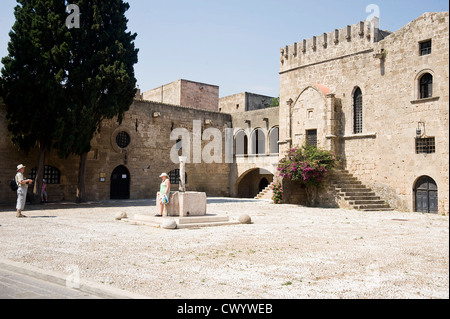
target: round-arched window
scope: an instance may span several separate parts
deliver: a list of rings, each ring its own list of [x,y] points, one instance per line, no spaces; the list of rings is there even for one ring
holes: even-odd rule
[[[122,149],[123,149],[127,148],[130,144],[131,139],[128,133],[124,131],[122,131],[118,133],[116,137],[116,142],[118,146]]]

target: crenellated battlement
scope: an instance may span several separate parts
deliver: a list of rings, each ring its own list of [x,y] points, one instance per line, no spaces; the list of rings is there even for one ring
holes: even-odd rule
[[[280,73],[285,72],[291,69],[332,59],[372,49],[373,44],[381,40],[391,32],[379,30],[379,18],[376,17],[369,21],[362,21],[353,25],[348,25],[344,28],[335,30],[327,33],[297,42],[291,45],[286,46],[280,50]]]

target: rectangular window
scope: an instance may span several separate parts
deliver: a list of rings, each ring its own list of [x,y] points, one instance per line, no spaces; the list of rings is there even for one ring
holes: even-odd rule
[[[436,149],[435,148],[435,139],[434,137],[430,137],[428,138],[416,138],[416,154],[428,154],[435,153]]]
[[[433,41],[429,40],[420,43],[420,55],[422,56],[431,54],[432,42]]]
[[[317,131],[316,129],[314,130],[307,130],[306,133],[306,141],[308,146],[316,146],[317,148]]]
[[[60,179],[61,175],[60,171],[56,168],[51,166],[45,165],[44,168],[44,177],[43,177],[46,181],[47,184],[60,184]],[[37,168],[33,168],[30,173],[30,179],[35,180],[36,178],[37,172]]]

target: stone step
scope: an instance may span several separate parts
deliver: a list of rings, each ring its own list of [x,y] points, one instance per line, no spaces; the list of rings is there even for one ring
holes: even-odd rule
[[[229,216],[221,215],[207,214],[203,216],[199,216],[181,217],[177,216],[157,217],[151,215],[141,214],[136,214],[131,218],[123,220],[134,223],[158,227],[162,225],[165,220],[170,219],[174,220],[177,225],[177,229],[187,228],[210,227],[214,226],[231,225],[239,224],[239,221],[235,220],[230,220]]]
[[[253,198],[258,199],[265,199],[263,198],[271,199],[272,197],[272,189],[273,183],[271,183],[264,189]]]
[[[225,221],[223,222],[217,222],[199,223],[179,224],[177,224],[177,229],[192,228],[207,227],[222,226],[231,225],[235,225],[239,224],[239,221]]]
[[[335,187],[336,189],[344,192],[349,191],[358,190],[356,191],[363,190],[369,191],[371,190],[364,185],[350,184],[346,184],[348,185],[340,185]]]
[[[360,196],[369,197],[376,196],[374,192],[370,192],[364,191],[366,192],[344,192],[343,194],[344,200],[347,197],[353,197]]]
[[[386,205],[386,203],[384,201],[380,200],[368,199],[370,200],[349,200],[348,202],[352,205],[364,205],[368,204],[379,205]]]
[[[201,216],[185,217],[173,217],[173,219],[178,222],[177,223],[178,225],[185,224],[191,224],[219,222],[228,222],[230,217],[226,216],[208,215],[205,216]]]
[[[380,197],[375,194],[371,189],[362,184],[362,182],[352,175],[346,170],[335,170],[330,178],[329,189],[330,190],[338,193],[342,199],[355,209],[363,211],[376,211],[393,210],[386,202],[382,201]]]
[[[389,207],[390,206],[386,204],[384,205],[363,205],[359,206],[357,205],[356,204],[355,209],[363,211],[392,211],[393,209]]]
[[[361,194],[366,193],[375,195],[375,193],[369,189],[365,187],[357,188],[351,187],[353,188],[336,188],[336,190],[342,193],[348,194],[352,193],[353,194]]]
[[[369,201],[380,200],[382,199],[378,196],[344,196],[344,200],[349,201]]]
[[[330,184],[336,186],[341,186],[341,187],[345,185],[362,185],[362,182],[360,181],[331,181]]]

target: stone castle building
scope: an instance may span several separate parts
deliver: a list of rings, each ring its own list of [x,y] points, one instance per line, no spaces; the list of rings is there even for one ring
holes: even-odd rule
[[[101,133],[97,134],[91,143],[92,148],[88,156],[86,179],[86,190],[89,200],[116,199],[137,199],[154,198],[159,188],[160,180],[159,175],[163,172],[167,172],[171,179],[173,190],[178,190],[179,163],[171,159],[171,152],[189,157],[186,167],[186,186],[188,190],[205,192],[210,196],[224,196],[253,197],[272,182],[275,166],[278,160],[278,108],[260,104],[260,100],[272,99],[247,92],[232,101],[250,106],[250,111],[233,114],[219,112],[219,91],[217,86],[184,80],[180,80],[151,91],[142,93],[138,90],[136,98],[125,115],[121,126],[114,120],[103,121],[101,129]],[[15,168],[20,162],[27,166],[26,174],[33,178],[36,165],[37,150],[33,151],[27,156],[17,150],[10,140],[7,128],[5,109],[1,104],[0,111],[0,159],[0,203],[11,204],[15,202],[16,196],[9,188],[9,181],[15,174]],[[54,201],[66,200],[75,201],[79,159],[76,155],[62,161],[53,150],[46,158],[45,174],[48,184],[49,200]],[[227,160],[226,155],[237,153],[237,163],[233,158]],[[182,135],[174,135],[177,129],[182,131]],[[227,141],[227,129],[232,131]],[[251,95],[251,102],[246,99],[247,95]],[[200,106],[196,108],[196,101],[200,101]],[[200,152],[195,153],[195,144]],[[165,97],[161,99],[161,89]],[[207,158],[212,155],[212,162]],[[253,129],[249,123],[256,125]]]
[[[93,139],[87,167],[86,189],[90,200],[154,198],[160,183],[159,174],[166,171],[172,177],[173,189],[177,189],[178,164],[171,160],[171,152],[190,156],[186,169],[188,190],[203,191],[209,196],[253,197],[276,179],[276,165],[289,148],[307,143],[331,150],[342,157],[342,168],[395,209],[408,211],[449,212],[449,138],[448,131],[449,109],[449,19],[448,12],[426,13],[395,32],[381,31],[376,20],[362,22],[281,48],[280,73],[280,107],[270,107],[272,98],[246,92],[219,98],[219,86],[184,80],[179,80],[138,95],[120,126],[114,121],[104,121],[100,134]],[[0,203],[13,204],[16,194],[10,190],[8,183],[15,173],[16,164],[22,163],[27,166],[27,175],[37,164],[37,150],[26,157],[11,144],[6,127],[5,108],[0,106]],[[60,160],[53,152],[46,157],[46,174],[50,200],[74,200],[77,181],[78,157]],[[323,205],[343,205],[330,188],[324,188],[329,194],[321,197]],[[286,192],[286,202],[296,202],[296,192]]]
[[[280,135],[281,157],[290,147],[308,142],[333,151],[343,158],[346,170],[370,188],[395,209],[411,211],[449,212],[449,12],[426,13],[394,33],[378,30],[376,19],[349,26],[281,48],[280,79]]]

